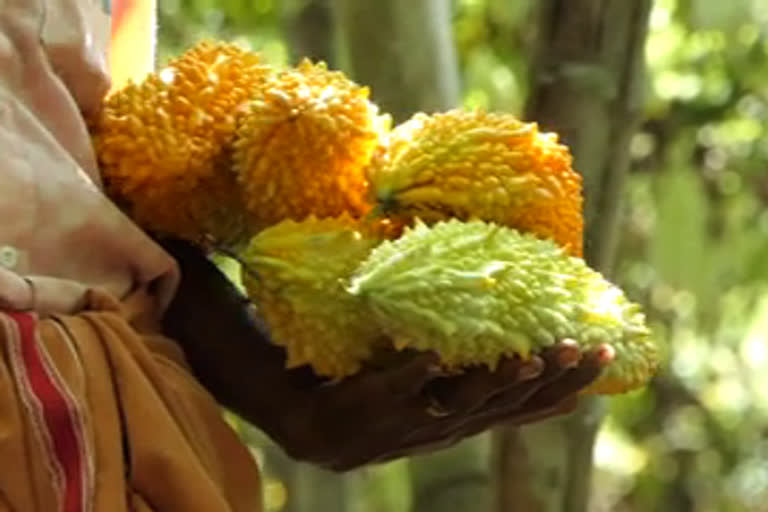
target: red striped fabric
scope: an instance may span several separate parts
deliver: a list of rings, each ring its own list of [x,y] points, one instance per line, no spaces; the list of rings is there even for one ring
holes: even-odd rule
[[[56,512],[86,512],[91,510],[91,481],[89,456],[84,438],[82,409],[78,405],[67,386],[52,364],[49,356],[39,338],[36,315],[29,313],[15,313],[0,313],[11,350],[14,375],[25,405],[36,424],[36,433],[46,450],[46,464],[52,475],[53,482],[58,492],[59,503]]]

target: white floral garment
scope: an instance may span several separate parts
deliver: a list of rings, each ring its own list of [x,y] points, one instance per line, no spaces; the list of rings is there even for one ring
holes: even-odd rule
[[[135,288],[151,283],[161,309],[167,305],[177,285],[178,271],[173,259],[118,210],[102,193],[98,171],[81,112],[88,112],[96,108],[109,86],[106,58],[106,50],[109,40],[109,17],[103,0],[0,0],[0,309],[33,310],[43,313],[71,313],[79,309],[87,289],[97,287],[121,298]]]

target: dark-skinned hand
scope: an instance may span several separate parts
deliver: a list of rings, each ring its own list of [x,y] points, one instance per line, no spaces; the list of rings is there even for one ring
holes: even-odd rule
[[[337,471],[341,471],[446,447],[503,422],[520,425],[571,412],[576,405],[579,392],[592,382],[612,357],[613,352],[607,345],[594,352],[582,353],[573,341],[566,340],[525,361],[519,358],[504,359],[494,372],[484,367],[471,368],[459,375],[450,376],[441,371],[435,354],[404,351],[384,355],[389,364],[366,367],[357,374],[334,384],[316,376],[307,368],[286,370],[284,350],[270,343],[266,328],[253,307],[218,268],[199,249],[178,241],[160,242],[177,260],[183,273],[180,288],[163,322],[167,333],[181,345],[196,376],[220,403],[261,429],[294,458]]]

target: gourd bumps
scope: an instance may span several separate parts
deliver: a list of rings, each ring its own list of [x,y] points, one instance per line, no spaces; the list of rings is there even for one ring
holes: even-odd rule
[[[616,358],[587,392],[618,393],[642,386],[655,372],[659,357],[640,308],[581,259],[583,234],[581,178],[572,168],[571,152],[556,137],[506,114],[456,110],[431,115],[419,114],[393,129],[368,97],[368,90],[336,72],[305,60],[294,68],[277,69],[264,65],[256,54],[225,43],[202,42],[171,62],[167,68],[111,95],[90,125],[108,193],[144,228],[159,235],[187,239],[209,249],[221,249],[241,260],[246,291],[267,322],[272,342],[285,349],[287,367],[310,366],[316,374],[336,380],[355,374],[367,363],[388,364],[379,354],[401,348],[436,352],[446,372],[477,365],[496,366],[502,357],[526,357],[566,338],[575,339],[585,351],[610,343]]]
[[[453,220],[439,223],[430,228],[420,222],[397,240],[380,244],[351,276],[348,291],[365,301],[377,318],[382,330],[397,346],[437,352],[445,366],[455,369],[470,365],[484,364],[494,368],[502,356],[529,355],[566,338],[577,340],[582,349],[595,349],[603,343],[612,344],[616,358],[590,390],[602,393],[622,392],[642,385],[655,371],[658,355],[639,306],[628,301],[622,291],[587,266],[582,259],[569,256],[553,243],[494,224],[480,221],[461,222]]]
[[[356,373],[362,363],[370,358],[376,346],[382,343],[383,335],[368,309],[361,307],[359,298],[344,290],[344,283],[358,265],[383,238],[390,228],[386,223],[357,221],[346,215],[335,218],[318,219],[310,218],[300,223],[288,220],[266,229],[255,236],[241,257],[249,270],[243,273],[243,280],[249,294],[258,304],[269,327],[272,342],[285,348],[287,353],[287,367],[293,367],[308,364],[321,376],[339,378]]]
[[[378,117],[377,108],[368,99],[368,89],[354,84],[339,72],[328,71],[323,64],[313,64],[305,60],[297,68],[279,73],[253,92],[253,97],[238,129],[235,156],[236,170],[246,196],[246,203],[258,227],[265,227],[287,218],[301,220],[312,214],[323,217],[340,215],[345,212],[361,215],[371,208],[367,201],[368,184],[363,171],[379,141],[381,127],[386,125],[386,118]]]
[[[467,220],[473,218],[496,222],[545,239],[552,239],[574,256],[581,256],[583,231],[581,176],[571,168],[572,157],[567,147],[558,143],[556,134],[542,134],[535,123],[524,123],[509,114],[453,110],[433,115],[417,114],[410,120],[395,128],[373,160],[368,172],[372,185],[372,194],[382,210],[390,216],[418,217],[426,222],[456,218]]]
[[[162,235],[170,235],[201,244],[211,240],[219,244],[236,243],[246,229],[240,192],[231,169],[231,145],[235,136],[237,110],[245,104],[267,75],[268,68],[261,64],[259,57],[232,44],[204,41],[170,62],[167,67],[146,77],[141,83],[128,85],[107,98],[98,116],[90,122],[93,141],[107,191],[142,227]]]
[[[659,356],[639,306],[628,301],[620,290],[587,266],[582,259],[569,256],[555,244],[490,222],[453,220],[428,226],[420,222],[391,242],[392,225],[357,221],[345,217],[300,222],[286,221],[257,235],[244,255],[246,288],[262,307],[274,342],[287,348],[289,368],[309,363],[317,374],[338,379],[355,373],[385,345],[438,353],[445,370],[459,372],[467,366],[484,365],[494,369],[502,357],[527,357],[565,338],[576,339],[584,350],[596,349],[605,342],[614,347],[615,359],[588,391],[594,393],[620,393],[639,387],[654,373]]]

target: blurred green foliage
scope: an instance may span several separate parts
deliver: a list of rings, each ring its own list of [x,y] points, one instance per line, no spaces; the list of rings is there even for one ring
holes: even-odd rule
[[[644,304],[655,332],[669,353],[664,370],[646,390],[611,400],[611,414],[602,429],[597,443],[593,511],[765,512],[768,508],[768,13],[763,0],[655,0],[646,52],[650,68],[645,122],[631,144],[632,166],[628,184],[617,276],[632,298]],[[526,99],[528,56],[534,28],[529,2],[504,0],[455,0],[454,30],[460,61],[466,105],[520,112]],[[237,40],[263,52],[272,63],[289,62],[280,0],[160,0],[160,58],[177,53],[198,39],[209,36]],[[269,511],[288,510],[294,490],[284,476],[294,471],[255,430],[232,419],[241,433],[266,460]],[[401,465],[382,469],[390,475],[386,481],[360,484],[371,494],[356,494],[354,511],[405,510],[404,501],[390,498],[391,507],[372,496],[405,493]]]
[[[598,510],[763,511],[768,501],[768,22],[757,1],[710,2],[703,0],[656,0],[647,47],[650,74],[646,122],[632,143],[633,171],[630,179],[619,278],[631,296],[642,300],[670,355],[665,370],[646,391],[612,402],[612,415],[603,430],[596,459],[600,472],[596,483]]]

